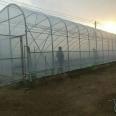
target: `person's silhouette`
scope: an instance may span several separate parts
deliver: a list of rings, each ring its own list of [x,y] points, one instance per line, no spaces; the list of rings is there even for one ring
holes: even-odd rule
[[[62,47],[58,47],[58,50],[56,54],[58,65],[58,72],[62,73],[63,71],[64,59],[64,54],[62,50]]]

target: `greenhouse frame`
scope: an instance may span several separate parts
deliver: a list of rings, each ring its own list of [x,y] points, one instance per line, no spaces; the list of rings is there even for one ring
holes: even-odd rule
[[[52,16],[47,15],[41,12],[36,11],[21,7],[15,4],[8,4],[4,9],[0,11],[0,81],[5,84],[13,82],[18,81],[25,78],[30,80],[31,75],[36,75],[37,78],[53,75],[70,71],[84,68],[92,66],[111,62],[116,61],[116,35],[111,33],[106,32],[101,30],[95,29],[94,28],[70,21],[64,20],[58,17]],[[61,71],[57,59],[57,54],[59,47],[62,48],[62,52],[64,56],[64,61],[62,67]]]

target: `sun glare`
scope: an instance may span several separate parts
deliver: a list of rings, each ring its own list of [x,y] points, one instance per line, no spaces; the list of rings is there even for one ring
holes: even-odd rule
[[[115,33],[116,35],[116,23],[114,22],[109,21],[111,22],[107,22],[101,23],[98,27],[98,28],[108,32]]]

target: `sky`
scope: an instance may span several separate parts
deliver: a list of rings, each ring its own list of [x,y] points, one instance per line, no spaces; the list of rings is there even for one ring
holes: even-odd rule
[[[91,23],[93,26],[95,19],[97,22],[97,24],[99,28],[107,28],[112,31],[116,32],[116,0],[16,0],[14,1],[20,2],[24,2],[28,4],[36,6],[43,9],[44,12],[49,12],[49,14],[55,14],[57,16],[69,19],[74,20],[72,21],[78,22],[80,20],[81,17],[82,22],[84,22]],[[13,0],[5,0],[10,2]],[[68,18],[70,17],[70,19]],[[78,18],[79,16],[80,18]]]

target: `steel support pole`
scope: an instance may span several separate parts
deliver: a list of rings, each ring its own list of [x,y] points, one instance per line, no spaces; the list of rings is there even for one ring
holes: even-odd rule
[[[82,61],[81,48],[81,46],[80,35],[81,37],[79,27],[77,26],[79,37],[78,35],[79,46],[78,44],[79,50],[79,60],[80,58],[79,66],[81,70]]]
[[[23,42],[23,38],[24,37],[20,36],[20,44],[21,56],[21,62],[22,74],[23,79],[25,79],[25,74],[24,61],[24,55]]]
[[[55,64],[54,53],[54,45],[53,34],[52,25],[50,21],[50,28],[51,32],[50,30],[51,39],[52,49],[52,74],[54,75],[55,68]]]
[[[112,60],[114,60],[114,48],[113,41],[113,37],[112,39]]]
[[[95,47],[97,53],[97,24],[95,20],[95,43],[96,47],[95,45],[96,49]],[[96,54],[95,61],[95,65],[97,65],[97,56]]]
[[[44,63],[45,67],[44,66],[45,69],[45,74],[47,74],[47,56],[45,56],[44,60],[45,58],[45,65]]]
[[[88,29],[87,27],[88,39],[88,46],[89,54],[89,58],[91,56],[90,51],[90,38]]]
[[[69,34],[68,30],[67,25],[64,20],[61,19],[62,22],[64,23],[66,31],[66,35],[67,45],[67,49],[68,55],[67,53],[68,57],[68,71],[70,71],[70,60],[69,47]]]
[[[114,51],[115,55],[115,62],[116,60],[116,37],[115,40],[115,47]]]
[[[87,27],[86,26],[87,33],[88,45],[89,55],[89,59],[91,55],[90,52],[90,40],[89,31]],[[87,62],[88,65],[89,62],[91,61]]]
[[[48,20],[50,28],[51,41],[52,49],[52,75],[56,74],[54,73],[55,69],[55,64],[54,51],[54,42],[53,38],[54,40],[53,35],[53,30],[51,21],[47,15],[44,15]]]
[[[102,41],[102,51],[103,59],[103,63],[105,63],[104,58],[104,39],[102,33],[103,32],[100,32]]]
[[[104,59],[104,40],[102,35],[102,48],[103,60],[103,64],[105,62]]]
[[[109,55],[110,53],[109,47],[109,37],[107,43],[108,41],[108,63],[110,59]]]
[[[82,60],[81,47],[81,42],[80,33],[79,36],[79,52],[80,56],[79,54],[80,58],[80,70],[82,67]]]
[[[69,56],[69,38],[68,38],[68,33],[67,33],[67,50],[68,50],[68,71],[70,71],[70,56]],[[68,30],[68,29],[67,29]],[[68,31],[67,31],[68,32]]]
[[[12,57],[13,59],[12,46],[12,42],[10,37],[9,38],[9,40],[10,44],[9,42],[10,46],[10,51],[11,63],[11,71],[13,77],[13,61]],[[12,34],[11,33],[11,29],[10,20],[10,16],[9,7],[7,8],[8,20],[8,24],[9,36]]]
[[[36,54],[36,50],[34,46],[34,70],[37,71],[37,61]]]

